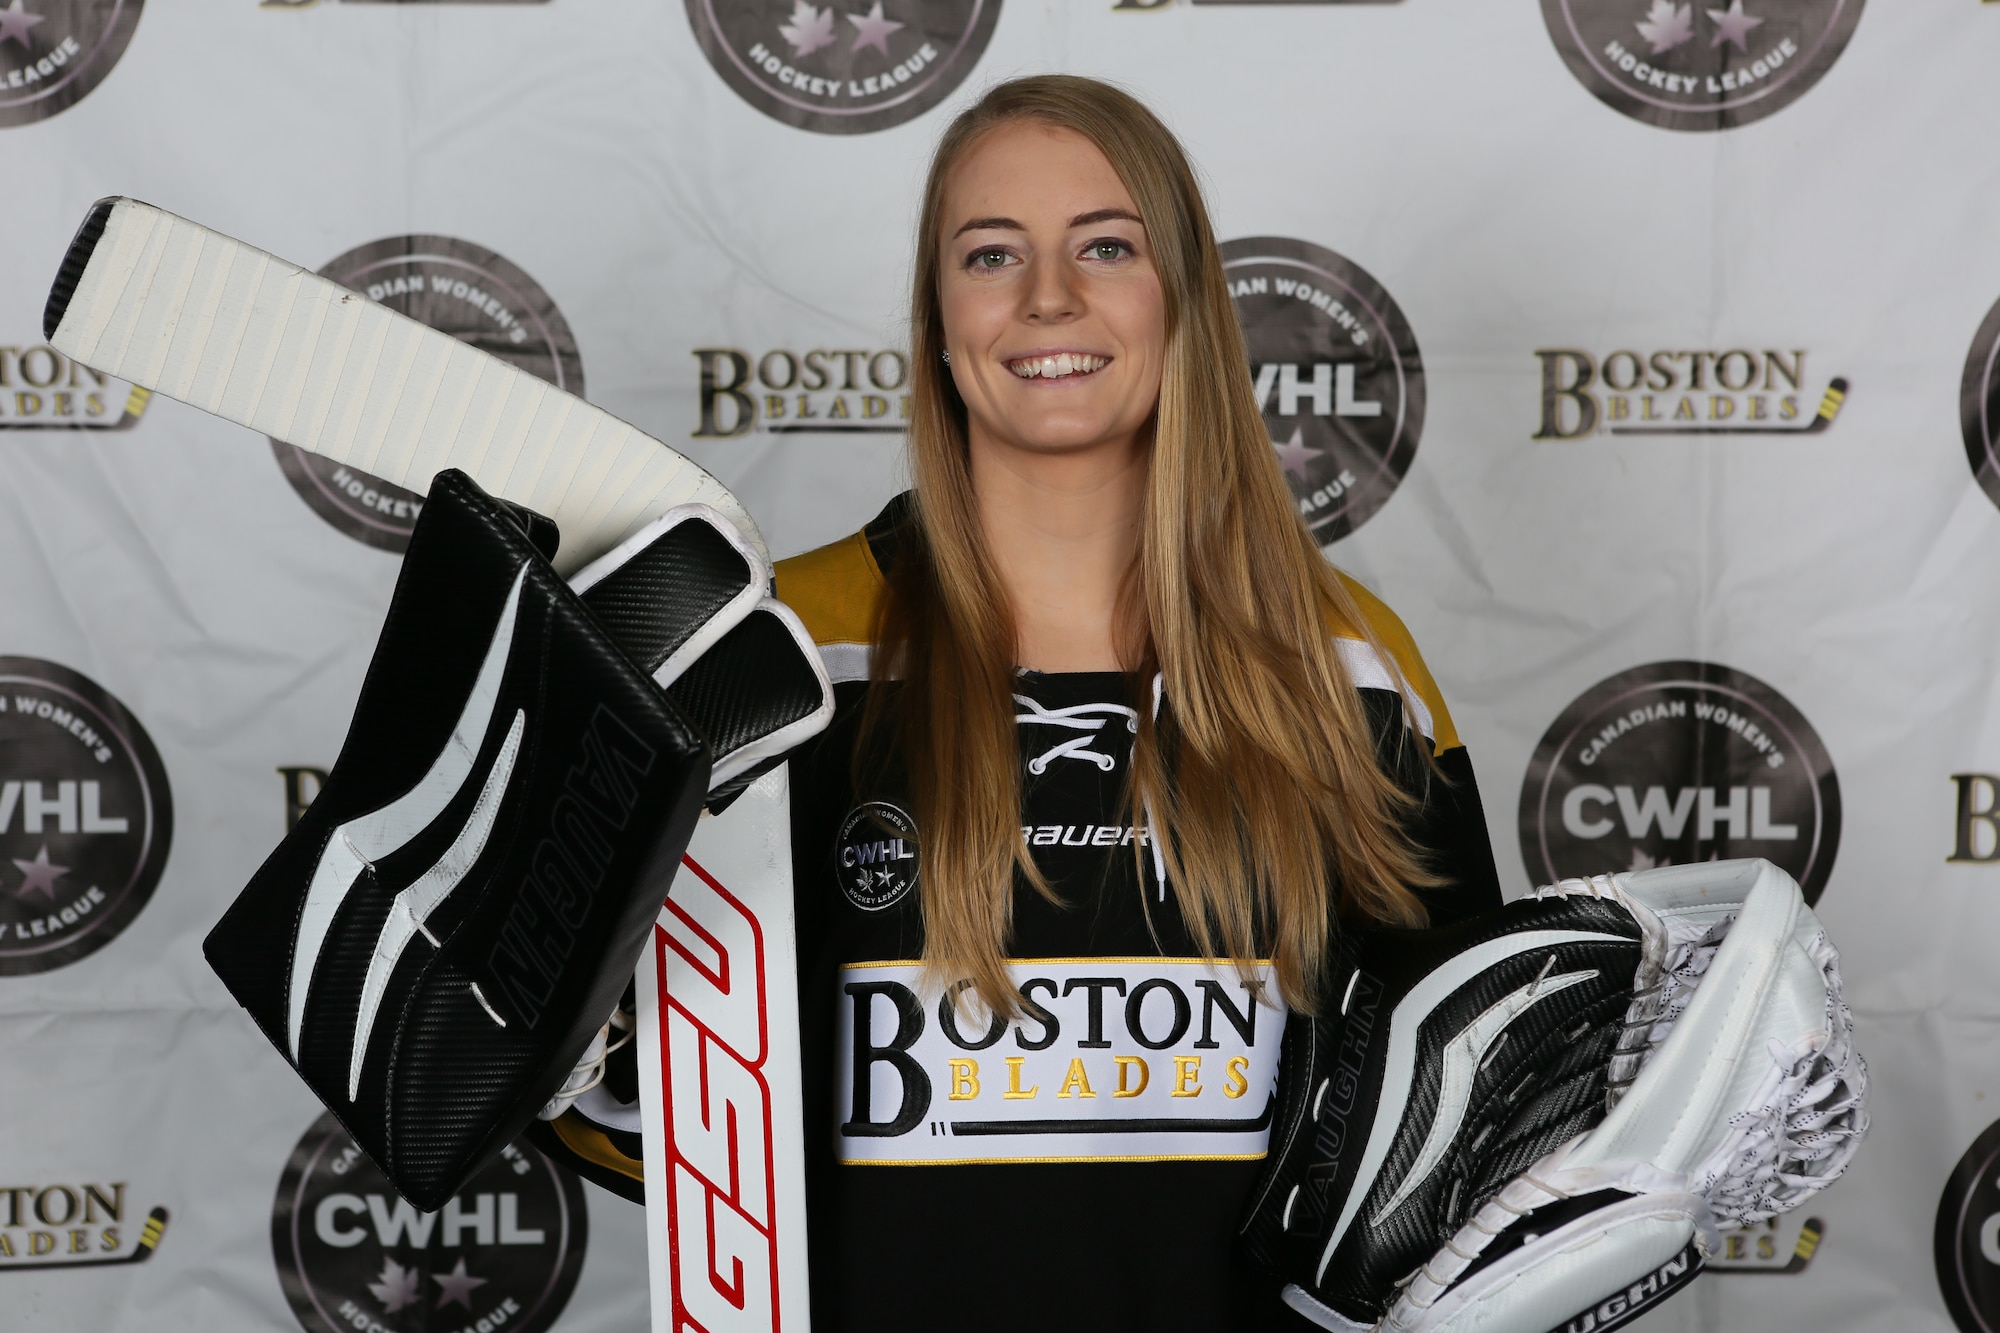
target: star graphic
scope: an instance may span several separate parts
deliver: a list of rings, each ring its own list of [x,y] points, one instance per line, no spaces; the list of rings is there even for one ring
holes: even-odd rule
[[[0,11],[0,43],[10,39],[18,40],[24,48],[30,47],[29,33],[33,26],[44,21],[45,16],[29,14],[24,8],[25,0],[13,0],[12,4]]]
[[[1302,426],[1294,430],[1288,441],[1282,444],[1273,441],[1273,447],[1284,470],[1304,482],[1309,481],[1308,470],[1314,458],[1323,455],[1324,451],[1305,445],[1302,438]]]
[[[23,883],[16,889],[17,896],[24,897],[33,892],[40,892],[53,903],[55,899],[55,879],[68,872],[69,867],[51,864],[45,843],[34,860],[30,861],[12,858],[14,864],[24,875]]]
[[[886,887],[893,883],[895,877],[892,871],[886,868],[875,872],[875,878],[878,885],[882,887]]]
[[[441,1275],[433,1274],[432,1278],[442,1289],[436,1305],[438,1309],[453,1303],[462,1304],[469,1312],[472,1308],[471,1297],[473,1289],[480,1285],[484,1285],[488,1280],[467,1275],[465,1258],[461,1256],[451,1273]]]
[[[848,21],[856,27],[857,33],[851,50],[858,51],[864,47],[873,46],[887,59],[890,54],[887,47],[887,40],[890,34],[904,26],[901,22],[885,19],[883,11],[883,0],[876,0],[866,16],[847,15]]]
[[[1744,54],[1748,54],[1748,35],[1750,30],[1764,22],[1762,18],[1749,16],[1743,12],[1743,0],[1733,0],[1728,11],[1709,9],[1705,11],[1716,26],[1716,31],[1711,40],[1711,48],[1716,47],[1727,41],[1733,44]]]

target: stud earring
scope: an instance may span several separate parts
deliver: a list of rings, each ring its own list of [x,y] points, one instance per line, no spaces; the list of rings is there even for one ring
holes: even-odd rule
[[[944,350],[941,354],[942,360],[945,364],[949,364],[951,358],[948,350]]]

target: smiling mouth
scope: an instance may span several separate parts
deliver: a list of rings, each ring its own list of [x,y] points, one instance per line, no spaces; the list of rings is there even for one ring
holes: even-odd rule
[[[1111,358],[1078,352],[1065,352],[1051,355],[1024,358],[1003,363],[1015,376],[1025,379],[1060,379],[1078,377],[1094,373],[1110,363]]]

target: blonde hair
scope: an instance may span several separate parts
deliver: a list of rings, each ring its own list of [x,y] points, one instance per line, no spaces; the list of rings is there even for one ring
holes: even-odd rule
[[[900,536],[883,603],[864,736],[884,717],[892,720],[919,827],[925,965],[942,986],[967,978],[990,1010],[1012,1015],[1019,1007],[1005,968],[1016,874],[1050,897],[1020,830],[1021,770],[1011,696],[1017,632],[1009,599],[986,551],[969,469],[967,412],[940,357],[946,343],[938,295],[943,200],[950,171],[976,141],[998,126],[1025,119],[1079,133],[1103,152],[1138,206],[1165,296],[1166,349],[1138,549],[1124,594],[1124,666],[1133,673],[1141,720],[1130,767],[1130,819],[1150,825],[1184,920],[1203,954],[1236,962],[1272,956],[1281,994],[1295,1009],[1314,1010],[1338,913],[1413,926],[1425,918],[1412,886],[1434,884],[1399,823],[1415,803],[1378,765],[1367,716],[1334,644],[1334,623],[1370,635],[1360,611],[1303,526],[1277,465],[1248,374],[1248,358],[1197,179],[1174,135],[1134,97],[1100,81],[1052,74],[1000,83],[948,126],[932,159],[919,220],[913,288],[911,461],[915,519]],[[1162,676],[1165,702],[1156,721],[1150,714],[1152,672]]]

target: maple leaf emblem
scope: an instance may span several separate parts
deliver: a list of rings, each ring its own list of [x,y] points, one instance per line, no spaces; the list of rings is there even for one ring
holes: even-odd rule
[[[420,1274],[415,1267],[404,1268],[392,1258],[385,1258],[383,1269],[378,1281],[368,1283],[368,1289],[383,1305],[385,1313],[395,1313],[408,1306],[416,1304],[420,1298]]]
[[[1647,18],[1636,22],[1635,26],[1641,35],[1651,43],[1652,54],[1661,54],[1691,39],[1693,35],[1692,3],[1676,5],[1670,0],[1652,0]]]
[[[805,0],[795,0],[790,22],[780,25],[779,32],[793,48],[796,56],[803,57],[836,41],[834,26],[836,15],[831,5],[819,9]]]

